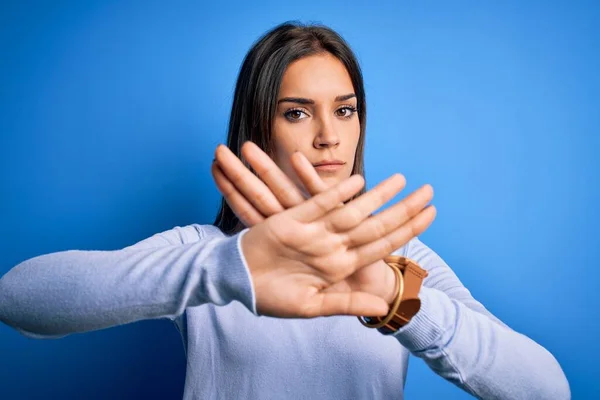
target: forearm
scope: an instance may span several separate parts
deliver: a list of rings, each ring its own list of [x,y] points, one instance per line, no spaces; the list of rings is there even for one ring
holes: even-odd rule
[[[30,337],[58,337],[73,333],[95,330],[146,319],[166,318],[173,319],[184,312],[186,308],[208,303],[223,305],[237,299],[255,313],[254,296],[250,279],[240,256],[238,235],[230,238],[215,237],[193,243],[144,248],[131,247],[115,251],[67,251],[45,255],[28,260],[15,267],[0,279],[0,320]]]
[[[421,292],[422,308],[409,324],[399,330],[394,336],[416,356],[423,359],[433,371],[477,397],[484,399],[570,399],[569,386],[563,371],[554,357],[544,348],[524,335],[494,321],[487,316],[471,309],[458,300],[452,299],[440,290],[424,287]]]

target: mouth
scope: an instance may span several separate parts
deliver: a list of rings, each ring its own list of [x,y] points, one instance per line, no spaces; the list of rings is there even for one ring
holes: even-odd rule
[[[342,169],[346,163],[344,161],[338,160],[324,160],[313,164],[313,167],[319,172],[324,172],[333,173],[338,171]]]

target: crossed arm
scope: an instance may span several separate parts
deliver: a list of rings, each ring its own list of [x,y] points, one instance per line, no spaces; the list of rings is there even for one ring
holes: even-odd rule
[[[474,299],[447,264],[435,253],[415,237],[405,247],[406,254],[430,272],[420,293],[422,308],[409,323],[394,334],[397,340],[416,356],[423,359],[434,372],[478,398],[489,399],[571,399],[569,384],[558,362],[545,348],[526,336],[513,330],[488,311],[481,303]],[[242,149],[243,155],[259,176],[254,175],[224,146],[218,147],[212,171],[217,186],[245,226],[253,226],[286,209],[302,202],[308,197],[322,192],[326,187],[308,161],[300,153],[293,156],[292,165],[305,188],[298,188],[257,146],[247,142]],[[390,271],[380,260],[361,270],[366,274],[386,273],[388,277],[370,290],[390,303],[396,290]]]
[[[257,173],[257,177],[225,146],[219,146],[215,153],[215,158],[211,170],[217,187],[240,220],[248,227],[261,223],[267,218],[304,202],[306,198],[327,191],[327,187],[308,160],[299,152],[293,155],[291,161],[295,171],[304,187],[299,187],[275,164],[271,158],[251,142],[246,142],[242,147],[242,154]],[[349,282],[355,282],[355,286],[374,294],[391,304],[397,293],[397,283],[393,272],[381,259],[374,263],[357,271]],[[411,220],[411,215],[418,215],[425,203],[431,200],[433,193],[431,186],[425,185],[394,206],[389,210],[382,212],[378,219],[372,219],[373,224],[394,225],[389,219],[400,218],[402,222]],[[428,226],[435,217],[435,207],[431,205],[427,207],[430,215],[425,221]],[[398,175],[399,190],[403,189],[406,183],[404,177]],[[374,275],[385,276],[385,280],[375,279]],[[375,228],[378,230],[387,230],[387,226]],[[411,231],[410,237],[416,236],[417,231]],[[407,229],[413,229],[406,223]]]

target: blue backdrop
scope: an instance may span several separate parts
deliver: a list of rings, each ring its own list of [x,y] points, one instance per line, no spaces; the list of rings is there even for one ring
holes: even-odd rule
[[[209,172],[214,147],[224,141],[236,75],[245,53],[257,37],[278,23],[292,19],[325,23],[338,30],[354,48],[364,68],[369,112],[366,155],[367,177],[369,187],[396,171],[408,177],[408,192],[427,182],[434,186],[439,217],[421,238],[447,261],[475,297],[505,322],[547,347],[563,365],[576,399],[600,391],[594,380],[599,352],[598,293],[600,247],[597,231],[600,222],[598,176],[600,78],[599,7],[593,1],[475,2],[381,2],[367,8],[363,2],[231,3],[213,7],[198,2],[100,1],[29,2],[4,0],[0,8],[0,255],[0,275],[25,259],[45,253],[70,249],[118,249],[173,226],[213,222],[219,198]],[[0,325],[0,399],[76,399],[181,398],[185,368],[184,350],[176,329],[167,321],[148,321],[52,341],[27,339],[5,325]],[[464,399],[470,397],[431,372],[420,359],[411,360],[406,391],[407,399]]]

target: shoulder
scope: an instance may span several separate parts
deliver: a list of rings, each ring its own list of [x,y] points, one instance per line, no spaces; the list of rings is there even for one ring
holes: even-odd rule
[[[414,253],[424,247],[429,248],[422,243],[419,238],[415,237],[399,248],[392,252],[392,255],[396,255],[411,258],[413,258],[415,254]]]
[[[403,246],[391,254],[407,257],[411,259],[424,269],[428,271],[430,281],[433,276],[448,278],[446,279],[454,280],[458,278],[445,260],[416,236]]]
[[[184,226],[176,226],[172,228],[155,234],[128,247],[137,249],[159,247],[163,246],[187,244],[197,242],[201,240],[217,237],[225,237],[224,233],[220,231],[217,227],[210,225],[191,224]]]
[[[403,247],[404,255],[407,257],[415,260],[433,256],[438,256],[435,252],[418,237],[416,237],[407,242]]]

